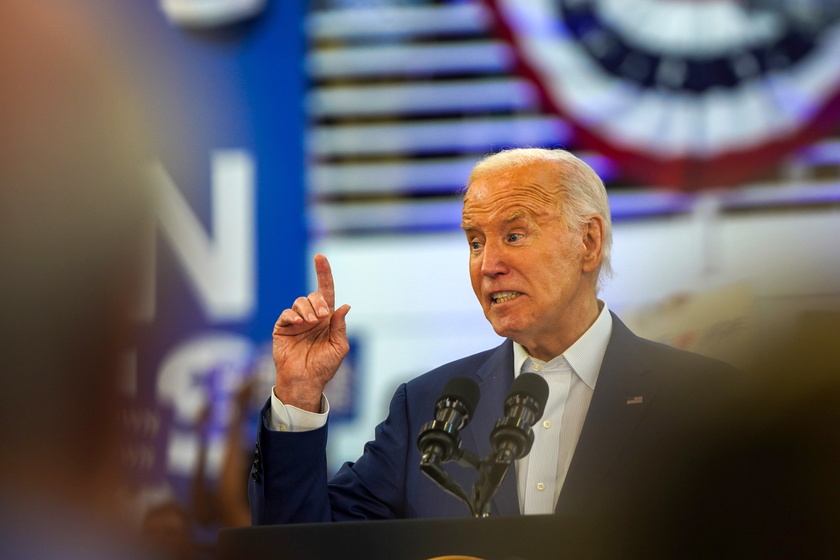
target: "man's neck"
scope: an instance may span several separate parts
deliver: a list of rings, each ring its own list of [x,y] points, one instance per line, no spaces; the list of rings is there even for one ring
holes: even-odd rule
[[[542,344],[538,341],[527,341],[531,344],[518,341],[526,350],[529,355],[539,360],[547,362],[561,355],[579,339],[597,320],[603,305],[597,298],[593,297],[590,304],[579,314],[579,318],[572,322],[570,327],[558,327],[556,331],[546,338],[546,343]]]

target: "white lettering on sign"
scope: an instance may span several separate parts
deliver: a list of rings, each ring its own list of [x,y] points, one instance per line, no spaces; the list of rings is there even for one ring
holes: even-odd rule
[[[255,273],[255,165],[250,154],[243,150],[222,150],[211,153],[211,235],[206,231],[169,175],[159,162],[153,166],[153,185],[156,193],[158,222],[164,236],[170,243],[210,323],[247,319],[256,306]],[[154,318],[154,275],[145,292],[146,302],[140,305],[140,316],[149,321]]]
[[[177,474],[189,474],[194,470],[200,436],[193,430],[201,409],[211,403],[212,398],[218,399],[217,405],[228,403],[232,392],[237,388],[247,374],[254,355],[254,347],[252,341],[244,336],[229,332],[210,332],[191,339],[174,347],[162,362],[158,374],[157,391],[158,403],[174,408],[174,421],[170,429],[167,463],[167,471]],[[208,471],[217,470],[221,454],[221,441],[211,441]],[[211,375],[216,377],[214,384],[219,395],[211,395],[209,389]]]

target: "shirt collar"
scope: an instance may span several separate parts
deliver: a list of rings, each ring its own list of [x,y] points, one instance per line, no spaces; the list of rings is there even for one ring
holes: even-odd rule
[[[561,355],[568,363],[581,380],[593,390],[596,384],[605,352],[611,335],[612,325],[612,319],[606,304],[600,300],[597,301],[601,309],[597,319],[584,334],[576,341]],[[531,357],[523,346],[514,341],[513,345],[514,357],[514,376],[518,376],[525,360]]]

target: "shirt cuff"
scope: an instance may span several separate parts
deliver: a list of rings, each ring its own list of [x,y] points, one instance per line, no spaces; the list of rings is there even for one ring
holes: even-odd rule
[[[265,425],[270,431],[280,431],[303,432],[317,429],[326,425],[329,411],[329,403],[327,397],[322,394],[321,399],[321,413],[310,412],[291,405],[285,405],[276,396],[272,386],[271,395],[271,405],[269,410],[266,414]]]

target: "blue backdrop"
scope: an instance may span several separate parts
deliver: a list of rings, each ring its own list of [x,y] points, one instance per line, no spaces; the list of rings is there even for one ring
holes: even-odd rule
[[[78,7],[91,12],[116,60],[128,70],[142,95],[142,110],[153,138],[148,173],[157,201],[156,224],[150,224],[147,248],[150,266],[148,278],[142,279],[144,299],[138,306],[138,346],[127,353],[125,373],[127,442],[123,457],[140,485],[168,485],[178,490],[194,473],[200,441],[195,422],[206,405],[213,404],[207,435],[211,476],[220,456],[222,430],[229,415],[229,398],[243,378],[269,366],[267,346],[276,315],[305,289],[306,222],[304,207],[303,104],[304,0],[269,2],[261,15],[239,23],[217,27],[187,27],[169,22],[157,1],[108,3],[91,1]],[[260,399],[268,395],[261,385]]]

